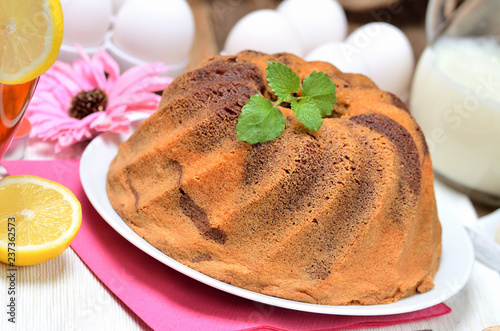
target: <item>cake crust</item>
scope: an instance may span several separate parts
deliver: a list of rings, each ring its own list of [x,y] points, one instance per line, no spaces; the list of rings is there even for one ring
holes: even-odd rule
[[[248,290],[297,301],[333,305],[390,303],[433,287],[433,278],[438,269],[441,253],[441,227],[437,215],[433,184],[432,164],[422,132],[401,100],[390,93],[382,91],[368,78],[362,75],[343,73],[329,63],[307,62],[291,54],[271,55],[245,50],[235,56],[215,56],[202,63],[200,67],[175,79],[164,92],[158,111],[145,121],[127,141],[122,144],[108,171],[107,192],[113,207],[130,227],[154,246],[176,260],[211,277]],[[274,141],[252,145],[236,139],[237,118],[250,95],[259,94],[274,101],[275,96],[267,84],[265,70],[267,61],[279,61],[289,66],[303,79],[315,70],[327,73],[336,86],[337,99],[332,116],[325,118],[323,126],[316,132],[309,131],[297,120],[290,109],[280,107],[287,120],[286,130]]]

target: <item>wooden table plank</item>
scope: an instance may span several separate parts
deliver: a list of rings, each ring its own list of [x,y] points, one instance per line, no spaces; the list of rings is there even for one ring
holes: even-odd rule
[[[196,67],[205,59],[219,52],[216,42],[215,37],[213,24],[211,18],[211,5],[210,1],[202,0],[187,0],[192,9],[195,21],[195,36],[193,46],[190,55],[190,61],[186,69],[186,70],[190,70]]]

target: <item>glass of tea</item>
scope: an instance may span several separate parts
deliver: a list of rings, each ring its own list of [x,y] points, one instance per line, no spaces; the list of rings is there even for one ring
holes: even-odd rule
[[[38,77],[33,80],[22,84],[14,85],[9,85],[0,83],[0,162],[9,146],[20,124],[37,85],[39,78]],[[6,173],[5,169],[0,169],[0,178],[7,174]]]

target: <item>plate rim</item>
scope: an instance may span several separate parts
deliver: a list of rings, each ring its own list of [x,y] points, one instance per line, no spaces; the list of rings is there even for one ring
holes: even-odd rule
[[[416,296],[424,296],[432,292],[435,288],[428,292],[401,299],[394,303],[374,305],[324,305],[295,301],[271,296],[255,292],[234,286],[211,277],[182,264],[162,252],[150,244],[131,229],[121,218],[111,206],[109,199],[102,201],[96,198],[96,185],[93,177],[99,177],[99,172],[90,171],[91,167],[86,166],[92,159],[96,151],[100,151],[108,145],[118,149],[119,143],[127,139],[131,133],[125,134],[107,132],[96,137],[86,148],[81,157],[79,172],[82,186],[87,197],[92,205],[100,215],[110,226],[130,243],[145,253],[171,268],[187,276],[217,289],[243,298],[277,307],[306,312],[335,315],[366,316],[388,315],[406,313],[431,307],[445,301],[457,293],[465,286],[471,275],[474,263],[474,253],[472,244],[464,228],[459,224],[451,226],[451,222],[441,222],[443,229],[443,234],[445,228],[460,232],[461,247],[469,256],[462,256],[460,259],[463,271],[461,279],[457,284],[447,284],[448,288],[439,296],[428,300],[425,304],[417,303],[406,305],[400,303],[409,301]],[[100,170],[107,175],[109,164],[116,154],[116,150],[114,154],[106,154],[109,160],[98,159],[101,165]],[[450,253],[449,248],[445,252],[445,236],[443,235],[443,247],[440,266],[434,278],[436,281],[443,264],[443,255]],[[145,118],[141,118],[132,123],[137,125]],[[116,222],[118,220],[122,222],[120,227]]]

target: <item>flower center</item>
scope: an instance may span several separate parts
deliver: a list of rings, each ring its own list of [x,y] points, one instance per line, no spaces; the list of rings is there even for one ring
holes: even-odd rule
[[[105,111],[107,104],[107,96],[105,92],[101,90],[96,88],[96,89],[86,91],[82,91],[73,97],[71,103],[71,107],[69,110],[69,115],[74,118],[78,119],[82,119],[91,114],[96,112]]]

